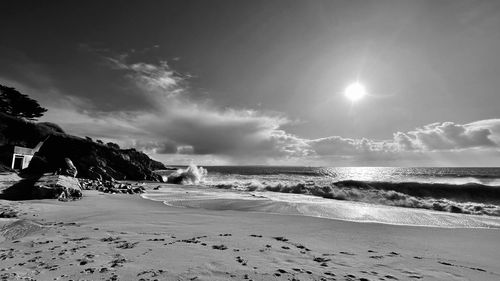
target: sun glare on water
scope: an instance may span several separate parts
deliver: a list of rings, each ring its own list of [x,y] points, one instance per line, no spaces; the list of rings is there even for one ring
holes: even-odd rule
[[[350,101],[355,102],[360,100],[364,98],[367,94],[366,89],[363,85],[358,82],[356,82],[347,86],[344,92],[344,94]]]

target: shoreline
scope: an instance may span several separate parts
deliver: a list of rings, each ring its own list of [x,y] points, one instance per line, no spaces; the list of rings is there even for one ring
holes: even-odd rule
[[[489,229],[451,229],[350,222],[302,216],[234,211],[217,211],[173,207],[134,195],[116,195],[84,190],[84,198],[76,201],[38,200],[14,202],[20,213],[18,226],[3,226],[2,234],[7,229],[25,228],[32,223],[32,231],[25,232],[26,236],[0,242],[0,277],[6,276],[11,279],[29,277],[39,280],[150,280],[158,279],[195,280],[317,280],[323,278],[327,280],[388,280],[418,278],[426,280],[499,280],[500,266],[497,261],[500,256],[500,231]]]
[[[248,212],[264,213],[280,215],[293,215],[345,221],[360,223],[378,223],[392,225],[450,228],[471,228],[500,229],[500,218],[496,216],[464,214],[425,209],[383,205],[365,202],[330,199],[312,195],[274,192],[270,191],[258,191],[248,192],[236,190],[214,189],[199,185],[186,185],[162,184],[159,190],[147,189],[146,193],[141,194],[141,197],[150,200],[162,202],[168,206],[180,208],[190,208],[206,210],[230,210]]]

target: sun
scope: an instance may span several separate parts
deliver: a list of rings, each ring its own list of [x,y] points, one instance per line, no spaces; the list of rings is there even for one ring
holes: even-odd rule
[[[366,96],[367,95],[366,88],[362,84],[358,82],[354,82],[347,86],[344,92],[344,94],[350,101],[355,102],[360,100]]]

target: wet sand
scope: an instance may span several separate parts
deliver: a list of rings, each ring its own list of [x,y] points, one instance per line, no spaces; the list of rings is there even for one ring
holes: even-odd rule
[[[84,199],[71,202],[60,202],[56,200],[39,200],[16,202],[0,201],[0,205],[16,209],[20,214],[18,219],[0,219],[0,280],[500,280],[500,231],[493,229],[451,229],[348,222],[300,216],[236,211],[220,211],[171,207],[133,195],[114,195],[84,190]]]

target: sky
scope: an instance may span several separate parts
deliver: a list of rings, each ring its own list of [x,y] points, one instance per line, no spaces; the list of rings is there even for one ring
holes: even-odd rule
[[[244,1],[240,0],[182,1],[7,1],[0,2],[0,84],[13,87],[39,101],[48,111],[40,121],[56,122],[68,133],[116,143],[125,148],[134,147],[167,164],[235,165],[362,166],[499,166],[500,159],[500,1],[464,1],[458,0],[400,1],[337,0],[321,1]],[[345,88],[356,82],[364,86],[367,94],[357,102],[345,97]]]

